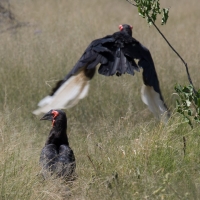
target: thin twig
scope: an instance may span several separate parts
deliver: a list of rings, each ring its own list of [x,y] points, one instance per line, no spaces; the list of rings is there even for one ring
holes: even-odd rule
[[[167,43],[170,47],[176,54],[181,60],[183,63],[185,65],[188,78],[188,79],[190,83],[193,87],[193,90],[195,94],[197,93],[192,82],[189,72],[187,63],[186,63],[182,57],[180,55],[173,47],[170,43],[166,38],[164,35],[159,29],[154,22],[150,16],[147,16],[151,21],[154,26],[157,30]],[[127,1],[132,5],[137,7],[139,7],[128,0],[125,1]]]
[[[4,30],[0,31],[0,34],[2,34],[8,31],[19,28],[23,27],[27,27],[30,26],[28,22],[27,23],[25,22],[21,22],[23,23],[18,23],[15,25],[8,28]]]
[[[90,156],[89,157],[89,153],[87,156],[93,167],[96,172],[97,172],[97,170]]]
[[[2,34],[8,31],[19,28],[27,26],[29,26],[31,25],[27,22],[21,22],[17,20],[15,16],[11,10],[11,6],[9,0],[5,1],[7,2],[7,6],[6,7],[1,4],[1,1],[0,4],[0,14],[3,14],[4,17],[4,15],[7,16],[3,18],[7,18],[8,15],[9,20],[14,23],[11,24],[15,23],[16,24],[9,27],[4,30],[0,31],[0,34]]]
[[[185,65],[188,78],[188,79],[190,83],[193,87],[194,92],[196,93],[196,91],[192,82],[189,72],[187,64],[177,51],[176,51],[170,43],[166,38],[164,35],[159,29],[150,17],[148,16],[151,20],[151,21],[154,26],[164,39],[170,47],[177,55],[181,60],[183,63]]]
[[[138,6],[134,4],[128,0],[125,1],[127,1],[132,5],[137,7]]]
[[[185,136],[183,136],[183,140],[184,148],[183,146],[184,155],[185,157],[186,153],[186,140]]]

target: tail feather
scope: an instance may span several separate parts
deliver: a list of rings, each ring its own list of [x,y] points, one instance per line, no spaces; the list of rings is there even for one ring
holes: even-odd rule
[[[110,68],[110,74],[111,76],[115,74],[118,67],[120,63],[120,56],[121,52],[120,47],[116,52],[116,53],[113,66]]]
[[[101,64],[101,65],[98,70],[98,73],[106,76],[110,76],[110,68],[112,68],[114,62],[112,61],[110,61],[105,64]]]
[[[126,66],[127,64],[126,72],[131,75],[134,75],[134,73],[135,75],[134,70],[132,66],[128,60],[126,60]]]
[[[127,60],[123,53],[124,52],[121,52],[120,57],[120,62],[118,66],[117,70],[120,74],[124,74],[126,72],[127,66]]]

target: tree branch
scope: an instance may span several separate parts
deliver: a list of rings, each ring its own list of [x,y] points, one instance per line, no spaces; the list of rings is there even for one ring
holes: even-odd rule
[[[184,135],[183,138],[183,147],[184,145],[183,149],[184,153],[184,157],[186,154],[186,139]]]
[[[189,72],[187,64],[177,51],[176,51],[170,43],[166,38],[164,35],[159,29],[153,21],[154,20],[150,20],[152,21],[152,23],[157,30],[167,43],[170,47],[176,54],[181,60],[183,63],[185,65],[188,78],[188,79],[190,83],[193,87],[194,92],[196,93],[196,91],[192,82]],[[148,17],[150,18],[149,15]]]
[[[167,43],[169,46],[176,54],[181,60],[185,66],[187,74],[188,79],[190,83],[193,87],[193,90],[195,94],[197,93],[192,82],[189,72],[187,63],[186,63],[182,57],[180,55],[173,47],[170,43],[166,38],[164,35],[156,25],[150,16],[147,16],[151,21],[154,26],[157,30]],[[127,1],[132,5],[136,7],[139,7],[128,0],[125,1]]]

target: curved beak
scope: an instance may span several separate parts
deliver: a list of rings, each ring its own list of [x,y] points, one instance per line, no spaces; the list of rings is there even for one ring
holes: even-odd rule
[[[53,117],[51,113],[47,113],[39,120],[47,120],[52,121],[53,119]]]

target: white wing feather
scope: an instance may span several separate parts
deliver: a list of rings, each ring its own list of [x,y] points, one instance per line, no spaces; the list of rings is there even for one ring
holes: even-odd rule
[[[167,122],[169,118],[169,114],[167,109],[164,103],[160,98],[160,97],[159,93],[155,92],[155,91],[152,86],[149,86],[143,85],[141,91],[141,97],[143,102],[147,105],[149,109],[154,115],[157,119],[159,119],[165,123],[167,123]]]
[[[77,75],[72,76],[57,90],[53,96],[48,96],[41,100],[38,104],[39,108],[37,110],[33,111],[33,114],[38,115],[42,113],[45,113],[52,109],[61,109],[68,108],[72,107],[78,103],[80,99],[82,99],[86,96],[87,96],[89,88],[89,79],[85,76],[84,71],[80,71]]]
[[[43,107],[44,106],[52,101],[52,96],[47,96],[41,100],[38,104],[39,107]]]

